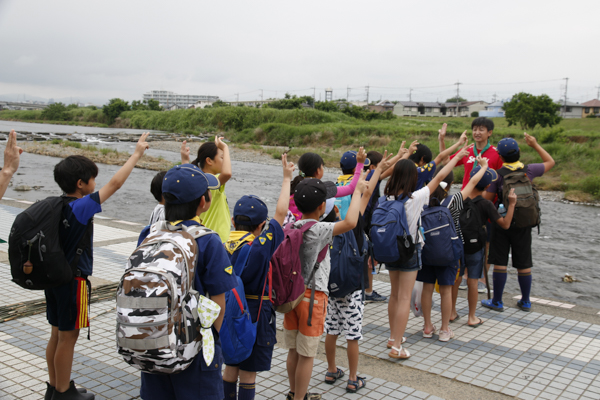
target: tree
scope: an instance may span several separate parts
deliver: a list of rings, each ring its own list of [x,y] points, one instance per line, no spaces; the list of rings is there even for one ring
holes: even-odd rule
[[[213,108],[222,107],[229,107],[230,105],[230,104],[225,102],[221,100],[218,100],[214,102],[213,101],[212,106]]]
[[[115,120],[122,112],[131,110],[131,107],[128,102],[118,98],[114,98],[109,101],[109,103],[103,107],[103,114],[107,116],[108,122],[110,124],[114,123]]]
[[[148,110],[148,106],[145,104],[144,104],[145,102],[138,100],[134,100],[131,104],[131,110],[136,111],[144,110]]]
[[[330,101],[320,101],[315,103],[315,109],[322,111],[329,112],[339,112],[340,108],[336,102]],[[344,103],[346,108],[347,107],[352,105],[346,103]]]
[[[144,101],[136,100],[132,101],[131,108],[132,110],[137,111],[144,110],[159,111],[163,111],[163,109],[160,105],[158,101],[158,100],[153,99],[150,99],[146,100],[142,100]]]
[[[449,103],[465,102],[468,100],[461,97],[454,96],[454,97],[447,99],[446,102]]]
[[[54,103],[50,104],[42,111],[41,116],[44,120],[57,121],[63,121],[68,120],[67,107],[63,103],[59,102],[60,103]]]
[[[563,119],[557,114],[560,109],[560,104],[556,103],[547,95],[543,94],[538,97],[528,93],[520,92],[512,97],[510,101],[504,103],[503,108],[505,112],[505,116],[509,126],[519,124],[522,130],[527,130],[532,129],[538,124],[543,127],[551,127],[559,123]]]
[[[71,104],[70,104],[65,108],[68,110],[76,109],[79,108],[78,105],[79,104],[73,103]]]
[[[292,96],[288,93],[286,93],[284,99],[276,100],[264,105],[264,107],[279,109],[301,109],[303,104],[307,104],[312,107],[314,103],[314,99],[310,96],[306,96],[298,97],[295,95]]]
[[[143,101],[147,104],[148,109],[152,111],[163,111],[163,109],[160,105],[159,101],[154,99],[149,99],[146,101],[147,100]]]

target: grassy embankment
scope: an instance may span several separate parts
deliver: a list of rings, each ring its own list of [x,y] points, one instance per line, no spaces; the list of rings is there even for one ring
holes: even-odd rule
[[[339,156],[346,150],[360,146],[382,152],[386,149],[395,152],[403,140],[419,140],[437,153],[437,131],[445,121],[448,125],[447,146],[465,130],[470,131],[471,118],[398,118],[391,120],[365,121],[353,118],[341,113],[327,113],[310,109],[294,110],[256,109],[241,106],[201,110],[181,110],[164,112],[150,111],[130,111],[122,113],[114,126],[126,128],[152,129],[191,134],[225,132],[226,137],[239,145],[267,152],[275,158],[281,156],[282,148],[265,148],[261,146],[281,146],[289,150],[293,160],[305,151],[314,151],[322,155],[328,166],[339,167]],[[540,188],[547,190],[559,190],[567,192],[569,198],[587,202],[593,197],[600,199],[600,119],[573,119],[564,121],[552,128],[537,128],[530,131],[554,158],[557,164],[549,174],[536,180]],[[524,143],[522,130],[516,126],[508,127],[505,118],[495,118],[496,127],[491,143],[496,144],[501,138],[509,136],[517,139],[523,150],[522,160],[526,163],[536,162],[540,160],[536,153]],[[456,181],[462,180],[462,169],[456,169]],[[1,111],[0,119],[5,119],[5,111]]]
[[[108,127],[106,117],[100,108],[95,110],[85,107],[71,109],[66,111],[68,119],[64,121],[53,121],[45,120],[42,116],[42,110],[16,110],[18,111],[6,110],[0,111],[0,120],[17,121],[52,124],[65,125],[90,126],[95,127]]]

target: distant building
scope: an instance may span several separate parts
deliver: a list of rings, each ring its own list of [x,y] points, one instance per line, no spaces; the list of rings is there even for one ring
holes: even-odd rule
[[[395,106],[393,112],[395,115],[402,116],[418,116],[418,109],[419,105],[417,102],[403,101],[399,101]]]
[[[466,101],[468,102],[452,103],[445,103],[447,110],[447,115],[455,117],[459,116],[462,117],[470,117],[473,112],[477,112],[479,113],[485,110],[488,103],[484,101]]]
[[[394,108],[394,114],[401,116],[416,116],[435,117],[446,116],[447,111],[447,107],[444,103],[434,102],[409,102],[401,101],[396,104]]]
[[[367,110],[383,113],[389,111],[393,111],[394,109],[395,104],[387,100],[385,100],[379,102],[374,105],[369,105]]]
[[[486,106],[484,111],[480,111],[479,114],[480,117],[486,117],[490,118],[499,117],[505,117],[505,113],[503,109],[502,108],[504,104],[504,100],[500,100]]]
[[[568,119],[577,118],[582,118],[584,111],[584,105],[567,101],[565,106],[564,100],[563,102],[558,102],[562,105],[557,113],[564,118]]]
[[[219,100],[219,96],[199,95],[181,95],[173,92],[160,90],[153,90],[143,95],[143,99],[147,101],[151,99],[157,100],[164,109],[171,109],[171,106],[176,105],[182,108],[188,108],[189,106],[201,101],[208,101],[213,102]]]
[[[591,114],[593,114],[597,116],[597,117],[600,116],[600,100],[596,99],[582,103],[583,108],[582,117],[584,118]]]
[[[198,108],[202,109],[206,107],[207,106],[213,106],[211,105],[215,102],[213,101],[197,101],[193,106],[193,108],[199,109]]]

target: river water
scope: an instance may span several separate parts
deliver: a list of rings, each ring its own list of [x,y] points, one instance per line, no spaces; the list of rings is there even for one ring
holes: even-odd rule
[[[600,208],[596,207],[544,201],[541,205],[543,215],[540,235],[535,229],[533,235],[533,255],[534,263],[532,296],[548,297],[562,301],[598,308],[600,297],[600,269],[595,265],[600,256]],[[246,194],[254,194],[259,196],[267,203],[271,216],[274,211],[281,184],[282,174],[280,167],[246,162],[232,161],[233,177],[227,184],[226,191],[231,209],[235,200]],[[151,180],[157,172],[135,168],[126,184],[104,204],[102,215],[145,224],[156,203],[149,190]],[[18,172],[13,178],[13,185],[7,190],[6,197],[33,201],[52,195],[59,195],[60,191],[53,178],[53,167],[61,159],[24,152]],[[27,131],[74,133],[89,129],[86,133],[92,134],[98,130],[120,132],[126,131],[119,129],[48,125],[0,121],[0,132],[12,129]],[[119,168],[118,166],[99,164],[99,174],[96,180],[98,189],[105,184]],[[519,294],[516,271],[510,268],[506,291]],[[175,162],[179,161],[179,153],[150,149],[148,153]],[[135,143],[122,142],[99,145],[132,152]],[[13,190],[17,185],[40,186],[39,190],[19,192]],[[560,280],[566,272],[581,281],[574,283],[565,283]],[[323,179],[335,180],[338,176],[328,172]],[[513,300],[506,297],[505,302],[512,306]],[[4,149],[4,143],[0,143],[0,149]],[[126,130],[131,133],[142,131]]]

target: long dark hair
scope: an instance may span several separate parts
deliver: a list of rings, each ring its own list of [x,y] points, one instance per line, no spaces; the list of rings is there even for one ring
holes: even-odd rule
[[[397,162],[394,167],[392,174],[385,188],[384,193],[387,196],[400,196],[397,198],[401,200],[407,197],[411,197],[413,192],[416,190],[417,180],[417,168],[414,162],[404,159]]]
[[[217,145],[213,142],[206,142],[199,147],[197,155],[197,158],[193,161],[191,163],[197,166],[201,169],[203,169],[206,163],[206,158],[214,159],[218,153],[218,149]]]
[[[317,172],[320,167],[324,166],[324,162],[321,156],[315,153],[307,152],[302,155],[299,159],[297,163],[300,174],[292,180],[291,185],[291,193],[293,194],[295,187],[306,177],[315,177]]]
[[[452,170],[443,180],[447,185],[446,189],[443,189],[440,185],[431,193],[430,198],[429,206],[432,207],[439,206],[443,200],[447,197],[450,189],[450,186],[454,180],[454,176]],[[441,168],[436,170],[434,177],[441,171]]]

